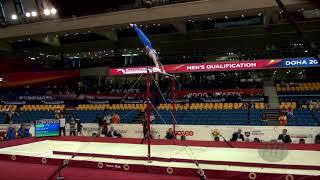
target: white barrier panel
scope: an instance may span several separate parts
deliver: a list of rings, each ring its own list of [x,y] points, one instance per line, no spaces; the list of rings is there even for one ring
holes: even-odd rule
[[[232,134],[240,128],[245,138],[252,142],[255,137],[265,141],[269,141],[277,138],[279,134],[281,134],[283,129],[286,128],[293,141],[294,142],[298,142],[301,138],[305,139],[306,143],[314,143],[315,136],[320,132],[320,127],[297,127],[289,126],[285,127],[279,126],[218,126],[196,125],[177,125],[176,128],[177,137],[180,138],[183,133],[185,135],[187,140],[194,140],[213,141],[213,134],[219,134],[223,136],[226,140],[230,140]],[[130,138],[142,138],[143,134],[142,129],[142,125],[138,124],[113,124],[112,126],[125,137]],[[171,125],[151,125],[151,133],[154,139],[164,138],[168,129],[173,127]],[[90,136],[98,131],[98,128],[96,124],[83,124],[83,133]]]
[[[288,134],[292,137],[293,142],[297,142],[301,138],[305,139],[306,143],[314,143],[315,136],[320,133],[320,127],[316,127],[288,126],[285,127],[281,126],[219,126],[197,125],[177,125],[176,128],[177,138],[180,138],[183,133],[185,135],[187,140],[193,140],[212,141],[214,137],[213,133],[214,134],[219,134],[223,136],[226,140],[230,140],[232,134],[240,128],[245,138],[252,142],[255,137],[265,141],[269,141],[277,138],[284,128],[288,130]],[[116,130],[122,134],[122,137],[129,138],[143,138],[142,125],[140,124],[112,124],[115,130]],[[154,139],[164,138],[168,129],[173,127],[171,125],[151,125],[151,133]],[[98,132],[98,125],[95,123],[84,123],[82,133],[86,136],[92,136],[92,134]],[[0,125],[0,131],[6,131],[8,125]],[[66,134],[69,135],[69,128],[67,124],[66,129]],[[34,134],[34,127],[29,128],[31,133]],[[17,129],[21,125],[16,125]]]

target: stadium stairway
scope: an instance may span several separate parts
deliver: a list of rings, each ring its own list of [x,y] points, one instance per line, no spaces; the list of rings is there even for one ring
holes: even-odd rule
[[[264,117],[265,115],[267,125],[272,126],[278,126],[279,124],[279,109],[267,109],[264,113]]]
[[[274,109],[278,109],[280,105],[278,96],[274,81],[264,81],[264,95],[268,97],[268,100],[269,108]]]
[[[144,118],[144,116],[145,112],[141,112],[134,118],[136,119],[132,120],[132,123],[135,124],[141,124],[143,122]]]

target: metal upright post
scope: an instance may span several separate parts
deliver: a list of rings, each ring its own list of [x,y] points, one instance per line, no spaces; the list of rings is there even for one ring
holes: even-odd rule
[[[3,8],[2,1],[0,0],[0,25],[5,25],[6,21],[5,13],[4,12]]]
[[[150,97],[150,78],[149,65],[147,68],[146,82],[147,86],[146,98],[147,102],[147,110],[146,108],[147,116],[147,133],[148,149],[148,162],[151,162],[151,155],[150,138],[151,133],[150,122],[150,102],[151,104]]]
[[[172,83],[171,82],[172,86],[172,104],[173,120],[173,127],[174,141],[174,145],[176,142],[176,132],[175,128],[176,124],[176,115],[175,100],[175,80],[174,76],[171,77]]]

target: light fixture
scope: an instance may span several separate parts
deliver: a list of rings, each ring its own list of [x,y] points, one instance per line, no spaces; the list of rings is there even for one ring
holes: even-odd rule
[[[50,14],[50,10],[48,9],[44,9],[44,15],[49,16]]]
[[[37,16],[37,12],[36,11],[32,11],[31,14],[32,17],[36,17]]]
[[[28,17],[32,16],[31,15],[31,13],[30,12],[26,12],[25,16]]]
[[[50,8],[52,9],[50,11],[52,15],[55,15],[57,12],[58,11],[54,8]]]
[[[14,15],[11,15],[11,19],[13,20],[17,20],[18,18],[16,14],[12,14]]]
[[[244,14],[242,14],[241,17],[244,18]]]

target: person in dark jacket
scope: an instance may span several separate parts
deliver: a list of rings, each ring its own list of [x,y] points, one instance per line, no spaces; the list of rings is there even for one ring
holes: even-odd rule
[[[316,135],[315,138],[315,142],[316,144],[320,144],[320,133]]]
[[[242,129],[238,129],[238,131],[232,134],[232,138],[229,140],[234,141],[239,141],[239,139],[242,141],[244,141],[244,137],[242,133],[241,135]]]
[[[278,137],[278,140],[282,140],[283,143],[291,143],[292,141],[290,137],[291,136],[287,134],[287,129],[283,129],[282,134],[281,133]]]
[[[173,131],[172,128],[169,128],[166,134],[165,139],[175,139],[175,136]]]
[[[6,135],[6,140],[12,140],[16,139],[16,132],[15,128],[13,124],[10,124],[7,130]]]

